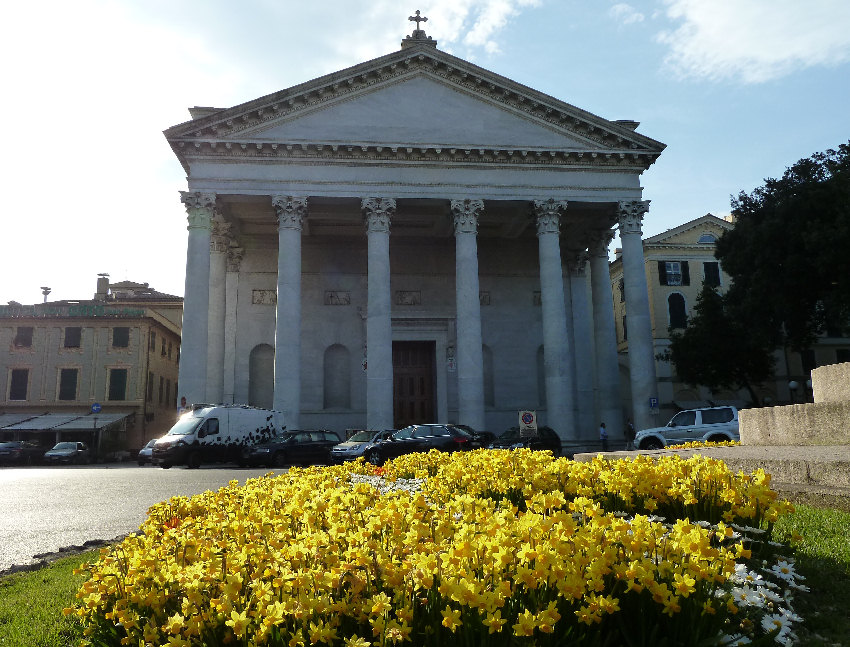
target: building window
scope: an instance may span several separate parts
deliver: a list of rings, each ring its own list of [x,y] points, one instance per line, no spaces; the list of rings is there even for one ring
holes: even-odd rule
[[[164,398],[164,377],[160,376],[159,381],[158,398],[158,402],[160,406],[163,404]]]
[[[108,400],[126,400],[127,373],[128,373],[127,369],[110,369],[109,374],[109,381]]]
[[[113,339],[112,348],[125,348],[129,347],[129,327],[115,327],[113,330]]]
[[[708,233],[704,233],[699,237],[698,242],[700,244],[714,244],[717,242],[717,238],[714,234]]]
[[[715,261],[716,262],[704,262],[704,280],[706,284],[712,287],[720,287],[720,278],[719,263]]]
[[[622,277],[618,282],[619,299],[620,303],[625,302],[625,293],[624,280]]]
[[[27,399],[28,381],[29,369],[11,369],[11,375],[9,393],[9,400],[22,401]]]
[[[165,357],[167,354],[167,349],[166,340],[163,338],[161,341],[161,357]]]
[[[151,351],[155,351],[156,349],[156,334],[154,331],[150,331],[149,336],[149,345],[148,349]]]
[[[64,330],[64,348],[77,348],[81,347],[81,327],[66,327]]]
[[[60,370],[59,383],[59,391],[58,400],[72,401],[77,399],[78,368],[64,368]]]
[[[25,327],[17,327],[16,334],[13,345],[18,348],[27,348],[32,347],[33,331],[33,327],[27,326]]]
[[[171,384],[170,379],[166,379],[165,386],[165,403],[168,407],[171,400],[170,401]]]
[[[153,402],[154,375],[152,372],[148,372],[147,387],[147,402]]]
[[[170,340],[168,343],[168,360],[172,359],[173,348],[173,344]]]
[[[626,315],[623,315],[622,318],[623,342],[628,340],[627,329],[627,320]]]
[[[684,297],[678,293],[669,294],[668,301],[669,327],[672,329],[687,327],[687,317]]]
[[[680,286],[686,286],[690,284],[689,277],[689,269],[687,261],[658,261],[659,280],[661,285]]]

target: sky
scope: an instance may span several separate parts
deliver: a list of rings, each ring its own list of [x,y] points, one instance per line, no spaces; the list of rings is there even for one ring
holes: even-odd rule
[[[652,201],[642,229],[646,238],[708,213],[728,215],[731,196],[750,192],[802,158],[850,141],[850,2],[842,0],[524,0],[318,0],[45,0],[7,4],[3,13],[0,117],[3,125],[0,302],[42,303],[42,286],[52,288],[48,300],[92,299],[98,273],[109,273],[112,281],[132,280],[169,294],[184,295],[187,219],[178,192],[187,188],[185,174],[161,132],[189,119],[189,106],[233,106],[397,50],[414,25],[406,19],[418,8],[429,20],[422,27],[445,51],[604,118],[640,121],[638,132],[668,145],[657,162],[642,175],[643,198]]]

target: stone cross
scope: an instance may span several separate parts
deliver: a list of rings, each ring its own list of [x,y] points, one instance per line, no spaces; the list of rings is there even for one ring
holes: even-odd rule
[[[407,19],[410,21],[416,22],[416,31],[420,31],[420,22],[427,22],[428,18],[420,16],[420,10],[415,10],[415,16],[411,16]]]

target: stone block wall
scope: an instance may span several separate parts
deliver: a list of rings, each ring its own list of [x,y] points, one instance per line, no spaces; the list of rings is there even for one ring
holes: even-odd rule
[[[813,390],[815,402],[795,405],[741,410],[739,414],[741,443],[745,445],[850,445],[850,362],[815,369],[812,373]]]

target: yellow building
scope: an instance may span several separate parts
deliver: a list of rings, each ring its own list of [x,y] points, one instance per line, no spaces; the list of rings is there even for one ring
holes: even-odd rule
[[[144,284],[125,282],[110,284],[107,275],[100,275],[93,300],[59,301],[33,305],[13,303],[0,307],[0,440],[35,440],[48,447],[61,440],[81,440],[97,448],[102,456],[121,450],[137,451],[148,439],[163,435],[174,423],[183,298],[158,292]]]
[[[693,312],[703,282],[707,281],[724,294],[732,281],[715,257],[716,240],[735,225],[731,222],[706,213],[706,215],[644,240],[643,245],[655,355],[661,355],[669,347],[671,330],[683,330]],[[774,379],[758,389],[766,404],[811,401],[810,374],[814,367],[850,360],[850,341],[835,331],[829,331],[819,338],[816,346],[801,353],[776,351]],[[658,390],[657,420],[662,425],[678,410],[712,404],[730,404],[740,407],[750,406],[749,396],[745,390],[714,393],[704,387],[695,388],[679,381],[671,364],[656,359]],[[618,255],[610,267],[613,292],[622,389],[628,389],[628,308],[624,296],[622,263]],[[626,408],[630,410],[630,395],[625,391]]]

